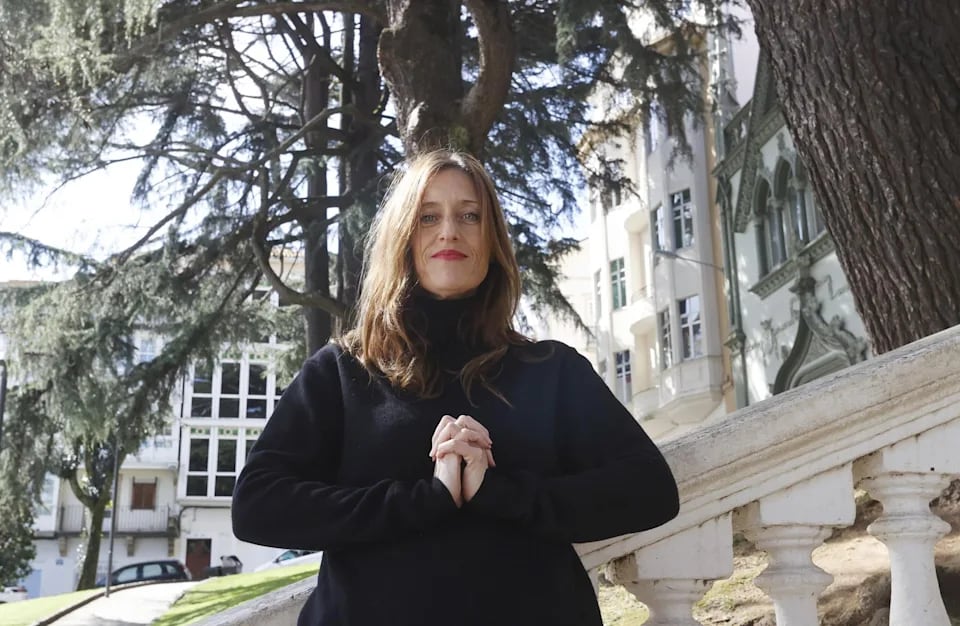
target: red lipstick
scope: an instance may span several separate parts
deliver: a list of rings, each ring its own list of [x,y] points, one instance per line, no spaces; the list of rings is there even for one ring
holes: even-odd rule
[[[450,249],[444,249],[432,255],[432,258],[447,260],[458,260],[467,258],[468,256],[456,250]]]

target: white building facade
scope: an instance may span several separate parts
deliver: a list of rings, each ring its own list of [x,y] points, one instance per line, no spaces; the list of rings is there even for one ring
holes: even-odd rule
[[[582,245],[587,254],[568,265],[577,272],[593,271],[594,299],[580,314],[595,328],[594,360],[609,386],[655,439],[672,438],[727,413],[867,358],[871,353],[844,276],[776,101],[769,72],[745,13],[745,35],[737,41],[709,36],[703,43],[710,86],[705,97],[710,112],[701,125],[687,124],[686,137],[692,151],[690,160],[673,159],[674,140],[656,117],[634,121],[627,136],[586,140],[585,158],[620,160],[633,192],[589,189],[590,224]]]
[[[690,148],[689,159],[674,158],[677,139],[668,135],[664,122],[656,117],[628,119],[630,131],[621,137],[587,138],[583,158],[620,162],[623,176],[629,181],[628,188],[610,190],[598,188],[588,190],[589,225],[583,245],[593,278],[594,292],[593,307],[580,313],[595,328],[594,360],[608,385],[654,438],[676,437],[711,417],[720,416],[733,408],[732,381],[723,347],[727,334],[721,225],[711,170],[716,166],[715,117],[707,115],[702,124],[686,123],[686,140]],[[731,76],[734,70],[724,55],[711,54],[717,67],[722,59],[727,66],[723,73],[713,66],[711,75]],[[726,47],[708,37],[697,41],[705,52]]]

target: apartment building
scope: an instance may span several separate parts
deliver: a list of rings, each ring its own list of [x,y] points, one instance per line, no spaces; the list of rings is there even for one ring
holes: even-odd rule
[[[232,534],[230,508],[233,486],[251,448],[287,382],[279,379],[275,367],[277,352],[285,348],[273,334],[237,349],[227,348],[215,363],[193,363],[167,407],[157,409],[168,413],[168,429],[146,439],[135,453],[127,455],[119,471],[116,497],[107,512],[101,530],[103,534],[97,566],[98,578],[107,573],[111,535],[113,542],[112,569],[148,559],[176,558],[182,561],[196,578],[205,577],[208,567],[220,564],[220,556],[235,555],[250,569],[272,558],[278,550],[239,542]],[[36,555],[31,573],[23,582],[31,598],[75,590],[91,526],[90,515],[66,481],[47,475],[34,525]],[[161,338],[145,332],[132,337],[139,361],[150,361],[162,350]],[[5,339],[0,332],[0,360],[6,356]],[[269,297],[276,306],[277,295],[262,291],[254,297]]]
[[[580,310],[596,332],[593,350],[598,372],[651,435],[659,439],[679,435],[707,419],[725,414],[734,407],[732,379],[724,348],[727,331],[721,221],[711,172],[716,164],[715,116],[706,116],[702,123],[686,122],[686,139],[691,149],[690,159],[674,158],[677,138],[670,136],[663,121],[656,116],[627,118],[629,130],[620,136],[587,137],[583,146],[584,160],[620,161],[628,186],[618,189],[592,188],[587,191],[586,207],[590,220],[582,243],[587,261],[573,260],[564,269],[590,267],[593,289],[592,306]],[[709,37],[698,37],[691,43],[700,46],[706,56],[731,66],[728,58],[707,54],[719,45]],[[717,75],[732,76],[732,67],[722,72],[705,63],[702,71]],[[669,39],[659,45],[669,52]]]
[[[687,124],[687,139],[693,150],[692,159],[670,161],[674,141],[657,118],[638,120],[623,137],[586,140],[585,158],[620,159],[635,192],[626,194],[599,188],[589,190],[585,205],[591,222],[582,243],[593,275],[594,301],[580,313],[591,318],[597,340],[593,347],[598,372],[654,438],[674,437],[701,423],[867,358],[870,350],[843,273],[777,102],[769,68],[752,32],[750,15],[744,12],[744,37],[734,41],[719,36],[702,40],[710,86],[704,98],[711,112],[700,126]],[[582,258],[564,265],[565,271],[584,273]]]

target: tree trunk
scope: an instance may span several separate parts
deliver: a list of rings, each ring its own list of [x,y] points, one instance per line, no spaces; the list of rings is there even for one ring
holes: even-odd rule
[[[875,352],[882,353],[960,323],[960,89],[960,2],[936,0],[876,0],[868,3],[851,0],[749,0],[761,46],[769,53],[780,102],[811,183]]]
[[[81,574],[77,584],[77,590],[90,589],[95,586],[97,569],[101,544],[103,524],[106,506],[109,501],[108,497],[98,499],[92,507],[88,507],[90,514],[90,523],[88,529],[88,533],[86,550],[81,568]]]
[[[119,502],[113,496],[114,462],[121,466],[126,455],[121,448],[119,456],[114,456],[115,445],[109,440],[83,444],[76,452],[82,456],[86,481],[82,484],[76,467],[72,467],[67,473],[61,473],[61,477],[67,479],[74,494],[81,503],[91,514],[85,553],[76,590],[94,588],[103,528],[104,513],[107,505],[113,499],[113,507],[119,506]]]
[[[381,70],[392,91],[397,112],[397,122],[405,153],[412,156],[425,149],[448,146],[471,149],[461,117],[460,105],[464,96],[463,81],[461,76],[460,23],[460,3],[447,0],[387,0],[389,24],[380,37],[379,54]]]
[[[387,0],[388,26],[380,37],[378,55],[383,76],[392,89],[397,109],[398,128],[407,156],[438,147],[450,147],[482,157],[486,136],[503,107],[509,91],[515,56],[514,34],[508,5],[505,0],[464,0],[463,4],[471,13],[478,37],[480,64],[475,82],[466,93],[462,71],[463,25],[461,21],[461,3],[448,0]]]
[[[327,223],[325,219],[313,219],[301,223],[304,234],[305,258],[305,293],[319,292],[330,295],[330,259],[327,244]],[[303,88],[303,120],[310,120],[328,107],[330,78],[329,73],[319,60],[310,41],[303,48],[304,65],[306,69]],[[305,307],[304,311],[306,331],[307,355],[313,354],[329,341],[332,330],[332,316],[325,310],[315,307]],[[308,198],[319,198],[327,195],[326,169],[323,165],[322,151],[326,146],[326,132],[313,132],[306,135],[306,145],[315,155],[308,182]],[[322,43],[324,47],[330,43],[324,39]]]
[[[359,35],[356,58],[345,51],[344,58],[345,67],[356,78],[354,87],[344,87],[344,104],[352,104],[355,112],[342,118],[344,135],[346,139],[347,155],[341,171],[341,178],[354,195],[354,201],[341,218],[339,253],[342,261],[338,297],[352,312],[359,296],[362,271],[364,234],[368,231],[378,205],[377,152],[381,139],[377,125],[378,117],[375,113],[380,102],[381,78],[377,61],[377,42],[381,35],[381,27],[368,17],[361,16],[359,20]],[[345,30],[345,40],[352,44],[355,32],[353,27]]]

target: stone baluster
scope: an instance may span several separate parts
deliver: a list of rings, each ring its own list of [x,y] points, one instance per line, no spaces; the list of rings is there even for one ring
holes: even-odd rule
[[[688,529],[643,548],[610,564],[606,572],[611,581],[622,585],[649,608],[651,615],[646,624],[653,626],[698,626],[692,615],[694,604],[699,601],[715,580],[729,577],[733,571],[732,530],[731,515],[727,514],[696,527]]]
[[[934,550],[936,542],[950,530],[950,526],[931,512],[929,504],[949,483],[952,475],[960,474],[960,457],[955,453],[960,445],[960,419],[879,451],[858,462],[857,472],[862,478],[859,485],[883,504],[883,514],[868,527],[868,531],[888,547],[891,565],[891,589],[890,626],[949,626],[950,622],[942,598],[936,577]]]
[[[852,466],[847,464],[770,495],[750,504],[738,513],[737,524],[758,548],[768,553],[769,565],[753,582],[773,600],[778,626],[814,626],[818,625],[817,600],[820,594],[832,582],[832,577],[813,563],[810,553],[830,535],[830,526],[846,526],[852,524],[855,518]]]

